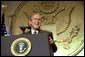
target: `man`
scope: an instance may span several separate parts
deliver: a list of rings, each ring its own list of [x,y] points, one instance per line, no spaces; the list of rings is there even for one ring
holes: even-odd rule
[[[45,31],[40,29],[42,16],[38,13],[36,12],[34,12],[30,18],[29,21],[30,29],[31,30],[25,33],[33,34],[37,33],[36,34],[45,32],[50,34],[48,35],[49,37],[48,36],[50,44],[50,45],[52,48],[53,52],[56,52],[57,48],[53,40],[53,37],[51,32]]]

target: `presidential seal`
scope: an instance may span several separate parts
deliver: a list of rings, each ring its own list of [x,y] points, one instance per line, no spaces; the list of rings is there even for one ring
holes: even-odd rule
[[[30,52],[31,48],[31,41],[30,43],[29,39],[25,38],[19,38],[17,39],[12,43],[11,47],[11,51],[13,55],[18,56],[24,56],[28,54]]]

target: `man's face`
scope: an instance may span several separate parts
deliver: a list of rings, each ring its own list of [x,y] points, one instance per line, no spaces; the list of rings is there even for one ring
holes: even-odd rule
[[[35,29],[39,29],[41,25],[41,16],[42,15],[36,14],[32,16],[30,22],[29,20],[29,24],[31,24],[31,26]]]

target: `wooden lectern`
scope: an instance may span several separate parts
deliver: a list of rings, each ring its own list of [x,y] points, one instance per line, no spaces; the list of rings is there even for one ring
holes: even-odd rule
[[[29,34],[17,35],[5,36],[1,36],[1,56],[14,56],[11,51],[11,45],[16,39],[24,37],[30,40],[31,44],[31,48],[32,46],[31,51],[25,56],[53,56],[53,52],[50,46],[48,41],[48,37],[47,33],[41,33],[39,34]]]

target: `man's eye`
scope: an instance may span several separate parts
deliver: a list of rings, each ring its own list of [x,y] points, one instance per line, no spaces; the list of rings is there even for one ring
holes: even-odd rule
[[[42,19],[37,19],[40,20]]]
[[[40,20],[41,22],[41,19],[37,19]]]

